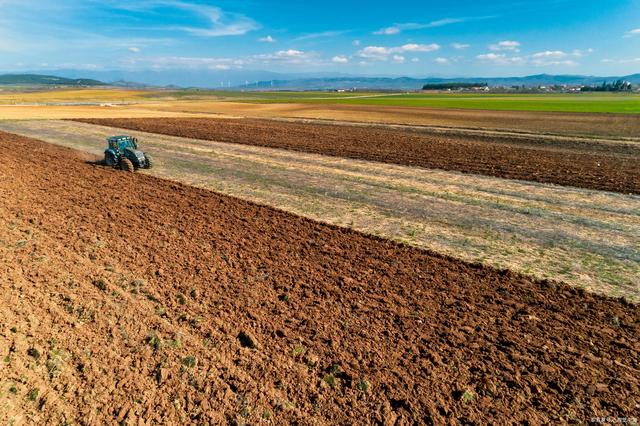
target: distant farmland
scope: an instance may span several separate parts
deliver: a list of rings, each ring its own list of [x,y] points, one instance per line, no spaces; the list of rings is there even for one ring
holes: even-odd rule
[[[212,95],[216,94],[219,98],[237,101],[276,103],[309,103],[420,107],[527,111],[572,112],[616,113],[635,114],[640,113],[640,94],[585,94],[505,94],[463,93],[401,93],[397,94],[349,93],[285,92],[246,93],[240,92],[208,92]]]

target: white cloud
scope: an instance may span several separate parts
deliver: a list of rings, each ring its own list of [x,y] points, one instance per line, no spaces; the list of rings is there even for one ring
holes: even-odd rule
[[[138,47],[133,46],[128,48],[129,51],[134,53],[138,53],[142,50]]]
[[[514,57],[509,57],[503,53],[499,53],[501,54],[491,52],[491,53],[477,55],[476,58],[482,61],[489,62],[499,65],[517,65],[526,63],[526,59],[518,56]]]
[[[417,44],[412,43],[401,46],[399,51],[406,52],[428,52],[435,51],[440,49],[439,45],[434,43],[430,44]]]
[[[489,49],[493,51],[510,51],[519,52],[519,48],[521,45],[518,41],[506,40],[505,41],[501,41],[495,44],[489,45]]]
[[[627,37],[628,37],[640,35],[640,28],[636,28],[629,31],[624,35]]]
[[[470,44],[460,43],[453,43],[451,46],[455,49],[465,49],[470,47]]]
[[[332,62],[335,63],[344,64],[349,62],[349,60],[346,56],[342,55],[337,55],[332,58]]]
[[[481,16],[477,17],[447,18],[425,23],[398,23],[391,26],[382,28],[374,32],[375,35],[395,35],[407,30],[416,30],[439,27],[454,24],[471,21],[489,19],[494,17],[492,16]]]
[[[624,59],[612,59],[608,58],[606,59],[602,59],[601,62],[605,63],[626,64],[633,64],[640,63],[640,57],[636,58]]]
[[[358,56],[364,58],[384,61],[388,60],[391,55],[404,53],[407,52],[432,52],[440,49],[439,44],[420,44],[410,43],[401,46],[395,47],[368,46],[358,52]]]
[[[539,52],[532,55],[533,58],[563,58],[567,56],[568,56],[568,54],[562,51],[551,51],[547,51]]]
[[[358,52],[358,55],[363,58],[372,59],[382,60],[386,60],[391,53],[391,49],[389,48],[377,46],[368,46]]]
[[[483,54],[477,55],[477,59],[484,60],[495,61],[507,59],[505,54],[487,53],[488,54]]]
[[[524,65],[528,64],[534,66],[540,67],[547,66],[574,66],[579,65],[576,61],[569,59],[565,59],[570,55],[562,51],[544,51],[542,52],[538,52],[528,56],[509,56],[505,53],[498,53],[492,52],[475,56],[477,59],[486,62],[490,62],[496,65]]]
[[[416,63],[420,62],[420,59],[419,58],[415,58],[415,57],[411,59],[411,62]]]
[[[386,27],[388,28],[383,28],[379,30],[374,32],[375,35],[393,35],[398,34],[401,32],[400,28],[396,27]]]
[[[542,60],[538,59],[536,60],[532,60],[531,63],[535,66],[575,66],[579,65],[576,61],[570,60]]]
[[[178,69],[204,69],[219,70],[240,69],[246,66],[257,65],[277,65],[281,64],[292,65],[304,65],[311,64],[319,65],[328,64],[328,61],[323,62],[317,59],[317,54],[313,52],[306,52],[293,49],[289,49],[266,54],[253,55],[235,58],[227,57],[189,57],[177,56],[155,57],[141,57],[137,56],[124,60],[122,64],[132,67],[137,67],[150,68],[155,70]]]
[[[256,61],[262,64],[273,64],[273,63],[297,65],[304,64],[318,64],[317,54],[313,52],[309,52],[293,49],[289,49],[287,50],[281,50],[271,54],[264,54],[254,55],[247,58],[248,63],[255,63]]]
[[[435,60],[436,63],[441,64],[449,64],[450,62],[447,58],[441,57],[437,57]]]
[[[189,11],[202,16],[211,22],[208,28],[191,27],[175,27],[176,30],[180,30],[197,36],[208,37],[213,37],[243,35],[251,31],[257,30],[261,27],[257,22],[250,18],[241,14],[225,12],[219,7],[196,4],[181,1],[165,0],[167,1],[150,2],[157,7],[166,6]]]
[[[361,45],[361,41],[359,40],[353,40],[352,45],[357,47]]]
[[[273,43],[277,41],[270,35],[265,36],[267,37],[262,37],[258,39],[259,42],[268,43]]]
[[[393,59],[393,62],[398,63],[404,63],[405,61],[405,57],[401,55],[394,55],[392,59]]]
[[[571,54],[575,57],[583,57],[588,55],[594,52],[594,49],[590,48],[583,50],[578,49],[574,49]]]
[[[279,57],[288,58],[297,58],[305,56],[305,52],[298,50],[293,49],[289,49],[287,50],[282,50],[275,53],[275,56]]]

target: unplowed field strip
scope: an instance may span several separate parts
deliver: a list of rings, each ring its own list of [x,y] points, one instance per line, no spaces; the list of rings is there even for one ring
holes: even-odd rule
[[[603,145],[594,140],[591,149],[586,142],[575,143],[545,141],[540,142],[504,137],[426,135],[411,131],[361,127],[246,119],[163,118],[159,119],[82,119],[83,122],[183,137],[279,148],[336,156],[455,171],[512,179],[526,180],[625,193],[640,193],[640,147],[633,143],[607,144]]]
[[[279,424],[348,424],[382,422],[393,424],[588,422],[593,416],[634,416],[640,403],[640,311],[637,306],[548,282],[538,282],[514,273],[474,265],[302,218],[270,208],[140,174],[130,175],[85,163],[87,154],[0,132],[0,349],[5,357],[0,374],[3,393],[0,413],[7,418],[43,423],[82,422],[106,423],[138,421],[181,423],[257,423],[266,419]]]

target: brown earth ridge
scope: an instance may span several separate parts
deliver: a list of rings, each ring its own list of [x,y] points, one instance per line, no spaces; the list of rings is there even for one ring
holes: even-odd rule
[[[140,174],[129,174],[89,164],[87,154],[0,132],[0,346],[5,362],[0,365],[0,383],[6,404],[0,406],[0,415],[20,413],[35,423],[76,422],[80,424],[135,423],[140,418],[150,423],[214,424],[484,424],[588,422],[594,416],[633,416],[640,406],[640,311],[636,305],[547,281],[535,281],[521,275],[467,263],[340,228],[325,225],[270,208]]]
[[[341,125],[300,123],[251,119],[154,118],[150,119],[78,119],[82,122],[190,138],[278,148],[329,155],[476,174],[618,192],[640,194],[640,146],[633,143],[607,144],[596,141],[578,142],[527,139],[497,135],[485,136],[431,134],[427,132]]]

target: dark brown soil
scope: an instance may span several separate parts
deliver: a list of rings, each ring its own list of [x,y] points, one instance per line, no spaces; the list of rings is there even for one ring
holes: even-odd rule
[[[602,142],[579,142],[527,139],[494,135],[488,136],[469,136],[429,134],[424,132],[323,124],[292,123],[267,120],[245,119],[156,118],[150,119],[101,119],[79,120],[84,122],[184,137],[288,149],[337,156],[456,171],[468,173],[626,193],[640,193],[640,147],[633,144],[610,144]]]
[[[338,114],[345,115],[367,114],[374,117],[391,117],[393,122],[400,123],[472,128],[497,129],[556,134],[607,137],[626,137],[637,138],[640,133],[640,114],[550,112],[530,111],[509,111],[468,109],[412,107],[353,105],[333,105],[327,106],[306,104],[298,107],[311,110],[318,108],[330,108]]]
[[[134,424],[141,418],[152,424],[254,424],[268,421],[278,424],[488,424],[589,422],[593,416],[636,416],[640,406],[640,310],[634,305],[511,273],[465,263],[347,230],[324,225],[273,209],[140,174],[130,174],[85,163],[87,154],[0,132],[0,349],[5,360],[0,367],[0,385],[17,384],[8,393],[3,387],[0,414],[23,414],[35,423]]]

